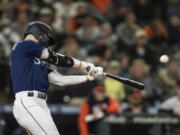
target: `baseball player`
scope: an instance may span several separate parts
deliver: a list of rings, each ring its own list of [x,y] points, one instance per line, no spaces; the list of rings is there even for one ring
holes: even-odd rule
[[[103,74],[103,69],[100,67],[95,67],[93,64],[82,61],[60,54],[54,52],[47,48],[55,43],[54,35],[51,27],[44,23],[35,21],[29,24],[27,29],[24,34],[24,40],[14,45],[12,50],[11,61],[11,74],[13,85],[13,91],[15,95],[15,99],[13,109],[13,114],[19,125],[26,129],[29,135],[60,135],[55,125],[51,116],[50,111],[46,103],[48,86],[49,86],[49,82],[58,85],[63,86],[72,85],[94,80],[98,76]],[[79,68],[86,71],[87,75],[71,76],[64,76],[60,74],[56,71],[48,68],[46,64],[47,62],[54,65],[58,66],[67,67],[74,67]]]

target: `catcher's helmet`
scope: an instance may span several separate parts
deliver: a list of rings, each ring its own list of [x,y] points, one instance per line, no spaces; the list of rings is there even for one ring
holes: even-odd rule
[[[45,44],[46,46],[50,46],[55,44],[55,39],[53,31],[51,27],[46,24],[42,22],[36,21],[32,22],[28,25],[28,26],[24,34],[24,38],[27,34],[31,34],[34,35],[37,40],[41,43]]]

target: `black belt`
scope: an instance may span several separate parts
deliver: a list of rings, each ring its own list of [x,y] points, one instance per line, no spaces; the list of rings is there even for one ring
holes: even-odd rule
[[[43,99],[47,99],[47,94],[39,92],[38,92],[36,96],[35,92],[31,91],[33,92],[28,92],[28,97],[35,97]]]

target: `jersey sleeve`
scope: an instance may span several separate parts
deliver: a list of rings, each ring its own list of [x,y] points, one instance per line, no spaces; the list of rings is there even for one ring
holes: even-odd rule
[[[21,48],[24,52],[26,54],[30,56],[31,56],[35,57],[40,58],[43,50],[43,49],[47,48],[43,45],[32,41],[27,41],[23,43],[25,44],[21,45]]]
[[[55,70],[52,72],[51,72],[48,74],[49,82],[55,84],[55,85],[64,86],[74,85],[82,83],[87,81],[87,79],[86,75],[72,76],[68,75],[70,76],[66,76],[62,75]]]

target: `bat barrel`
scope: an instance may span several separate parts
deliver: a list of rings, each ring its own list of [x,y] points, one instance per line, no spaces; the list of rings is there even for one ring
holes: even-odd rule
[[[106,74],[106,76],[118,81],[130,86],[138,89],[142,89],[140,90],[144,89],[144,84],[141,83],[130,79],[116,76],[108,73],[104,73],[105,76]]]

